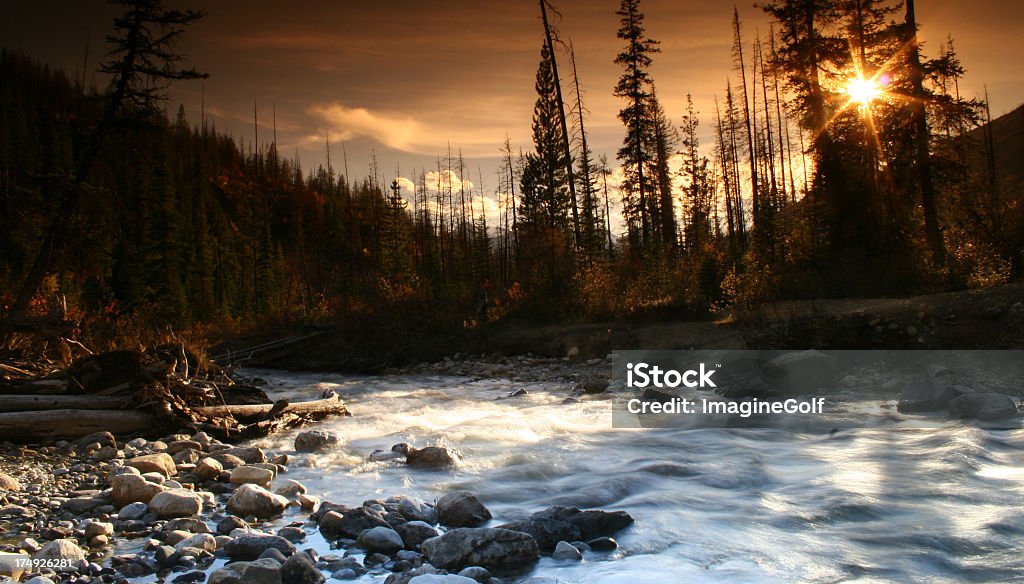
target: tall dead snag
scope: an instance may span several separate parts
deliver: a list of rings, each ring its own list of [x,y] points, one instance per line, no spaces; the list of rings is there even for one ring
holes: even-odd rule
[[[733,48],[734,58],[742,79],[743,101],[744,119],[746,130],[751,179],[752,195],[752,209],[755,223],[759,212],[759,192],[756,144],[754,136],[754,129],[750,109],[741,31],[741,25],[737,9],[734,5],[733,31],[734,35],[734,44]]]

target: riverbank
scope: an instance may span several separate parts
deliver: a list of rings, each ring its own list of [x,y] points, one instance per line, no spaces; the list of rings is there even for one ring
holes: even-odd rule
[[[553,324],[532,323],[521,318],[504,319],[471,329],[426,331],[405,335],[387,335],[368,328],[321,327],[314,330],[273,330],[224,343],[217,352],[230,351],[247,366],[295,370],[376,373],[392,368],[410,368],[422,363],[455,362],[454,355],[494,358],[526,356],[583,362],[604,358],[614,350],[649,349],[987,349],[1024,348],[1024,284],[1012,284],[986,289],[901,298],[786,301],[743,311],[737,310],[708,316],[707,320],[674,320],[663,314],[604,322]],[[250,352],[242,350],[282,338],[292,338],[296,341]]]

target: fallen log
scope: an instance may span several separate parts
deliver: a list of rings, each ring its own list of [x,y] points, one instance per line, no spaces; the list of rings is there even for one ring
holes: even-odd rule
[[[0,412],[44,411],[51,410],[119,410],[124,406],[127,400],[123,397],[90,396],[84,395],[0,395]]]
[[[143,410],[90,409],[80,407],[73,409],[18,411],[4,410],[0,415],[0,439],[20,442],[80,437],[94,432],[108,431],[114,434],[127,434],[159,431],[168,428],[170,421],[166,416],[159,416]],[[234,417],[238,421],[262,424],[287,417],[294,419],[297,423],[304,419],[325,417],[331,415],[349,415],[346,406],[339,396],[332,392],[324,398],[312,401],[291,403],[281,400],[274,404],[209,406],[192,408],[193,413],[203,417],[214,418]],[[18,397],[37,397],[43,400],[57,398],[65,400],[73,397],[96,400],[101,399],[96,396],[13,396]],[[283,424],[264,424],[278,430]],[[189,425],[181,421],[180,426]]]

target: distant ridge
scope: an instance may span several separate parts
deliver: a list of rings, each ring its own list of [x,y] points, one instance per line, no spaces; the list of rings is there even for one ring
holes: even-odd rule
[[[1013,187],[1024,186],[1024,104],[1014,110],[995,119],[991,123],[997,173],[1000,183]],[[984,140],[985,124],[969,133],[970,138],[978,144],[980,153],[984,155]]]

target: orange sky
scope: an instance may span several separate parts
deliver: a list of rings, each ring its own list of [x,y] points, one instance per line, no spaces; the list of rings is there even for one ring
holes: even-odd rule
[[[498,151],[508,133],[515,148],[529,148],[533,87],[542,34],[535,1],[496,2],[469,0],[280,1],[224,0],[216,2],[171,2],[172,7],[203,8],[209,15],[189,31],[181,47],[196,67],[212,74],[205,84],[206,116],[221,129],[250,142],[253,136],[252,101],[259,106],[261,140],[270,140],[273,104],[281,153],[290,156],[297,153],[306,170],[324,161],[324,129],[330,129],[335,167],[341,166],[340,142],[344,139],[351,175],[366,176],[371,148],[375,150],[382,171],[389,180],[400,163],[402,173],[435,165],[435,157],[462,148],[474,180],[482,169],[485,186],[494,189]],[[721,93],[729,68],[731,2],[712,0],[642,0],[648,34],[662,43],[651,72],[670,119],[680,119],[687,91],[692,93],[708,130],[714,93]],[[1024,52],[1024,2],[993,0],[918,0],[918,15],[927,50],[952,33],[968,73],[960,88],[967,95],[979,94],[987,82],[996,116],[1017,106],[1024,97],[1024,69],[1017,60]],[[615,113],[622,106],[610,93],[621,69],[612,62],[621,42],[616,39],[618,0],[552,0],[563,14],[559,26],[563,39],[574,41],[583,89],[592,149],[613,159],[623,134]],[[86,42],[90,38],[90,69],[101,58],[102,40],[114,10],[100,0],[33,0],[5,8],[8,17],[0,25],[3,41],[80,76]],[[193,122],[199,119],[201,83],[191,82],[175,87],[173,108],[183,101]],[[750,41],[757,29],[767,33],[767,20],[751,4],[739,6]],[[563,58],[562,73],[567,73],[568,60]]]

